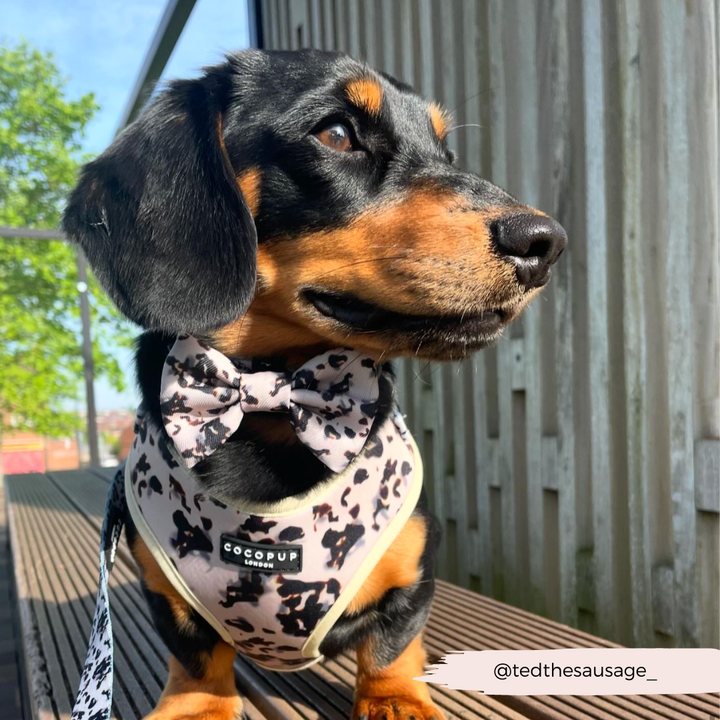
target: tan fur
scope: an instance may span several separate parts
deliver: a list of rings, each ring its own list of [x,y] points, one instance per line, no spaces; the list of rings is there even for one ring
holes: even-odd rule
[[[261,191],[261,172],[259,168],[256,167],[248,169],[239,176],[237,181],[247,205],[253,218],[257,216],[260,207]]]
[[[349,605],[348,612],[357,613],[367,606],[377,603],[391,588],[407,587],[417,582],[420,574],[419,563],[425,546],[427,531],[426,524],[422,517],[412,516],[379,561]]]
[[[169,663],[169,676],[164,690],[156,708],[145,720],[240,720],[242,713],[242,701],[237,692],[233,670],[235,649],[220,641],[205,659],[203,678],[197,679],[189,676],[179,662],[171,655]]]
[[[382,105],[383,91],[379,81],[373,78],[363,78],[350,81],[346,86],[345,91],[346,95],[352,104],[370,114],[375,116],[379,115]]]
[[[372,641],[367,642],[359,647],[357,654],[358,666],[353,713],[355,719],[364,717],[372,720],[385,717],[389,720],[406,720],[412,716],[417,720],[443,720],[444,715],[432,702],[427,683],[419,682],[412,679],[423,674],[426,657],[423,649],[421,636],[417,636],[395,662],[384,668],[375,667]]]
[[[309,286],[352,294],[389,310],[418,315],[460,315],[500,307],[513,318],[532,296],[518,287],[514,267],[495,254],[490,241],[490,222],[508,212],[507,207],[481,213],[470,209],[466,199],[445,189],[425,188],[416,190],[394,204],[369,209],[346,227],[263,243],[258,250],[258,292],[246,315],[213,335],[214,346],[221,351],[239,355],[282,354],[289,350],[318,349],[349,344],[374,356],[412,354],[416,348],[401,345],[402,339],[359,333],[349,336],[300,299],[300,289]]]

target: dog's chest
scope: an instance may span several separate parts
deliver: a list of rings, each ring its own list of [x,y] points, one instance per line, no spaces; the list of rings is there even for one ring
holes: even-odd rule
[[[186,601],[240,652],[269,669],[292,670],[308,666],[320,658],[318,647],[412,512],[419,496],[423,469],[415,445],[399,414],[385,421],[349,468],[301,498],[290,498],[270,506],[231,506],[207,494],[165,441],[164,435],[142,420],[127,464],[125,481],[129,507],[137,528],[166,575]]]

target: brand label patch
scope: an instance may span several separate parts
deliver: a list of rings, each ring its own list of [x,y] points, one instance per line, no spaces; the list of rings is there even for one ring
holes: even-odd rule
[[[243,568],[274,573],[299,573],[302,569],[302,547],[293,545],[280,545],[248,542],[224,533],[221,537],[221,558],[226,562],[238,565]]]

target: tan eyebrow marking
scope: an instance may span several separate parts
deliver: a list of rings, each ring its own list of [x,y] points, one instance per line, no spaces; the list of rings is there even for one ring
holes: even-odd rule
[[[382,87],[378,81],[370,78],[360,78],[349,82],[346,86],[345,91],[347,97],[354,105],[372,115],[377,116],[380,112],[382,103],[383,93]]]
[[[428,111],[433,128],[439,139],[444,140],[448,133],[452,117],[449,112],[434,102],[429,105]]]

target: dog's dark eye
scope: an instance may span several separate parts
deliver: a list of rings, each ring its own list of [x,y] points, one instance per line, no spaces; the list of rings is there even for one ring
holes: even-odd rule
[[[328,147],[339,152],[352,152],[354,148],[351,132],[347,126],[340,123],[333,123],[314,134],[319,141]]]

